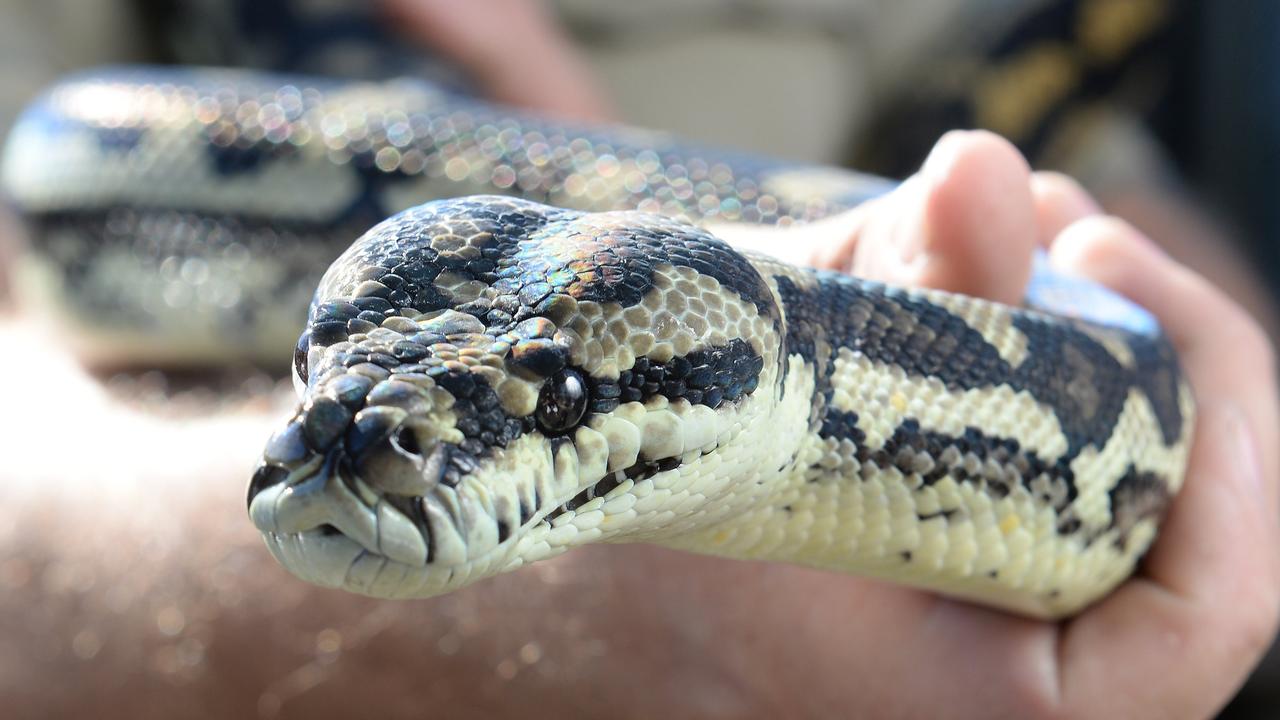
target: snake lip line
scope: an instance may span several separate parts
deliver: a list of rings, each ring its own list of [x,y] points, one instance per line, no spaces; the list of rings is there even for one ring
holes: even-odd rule
[[[678,469],[684,461],[681,457],[669,457],[656,460],[639,460],[628,467],[607,473],[603,478],[584,488],[567,501],[555,507],[553,511],[545,517],[545,522],[551,522],[563,515],[577,511],[596,498],[609,499],[614,490],[630,479],[633,484],[652,477],[659,473]],[[707,454],[711,451],[699,451],[698,456]]]

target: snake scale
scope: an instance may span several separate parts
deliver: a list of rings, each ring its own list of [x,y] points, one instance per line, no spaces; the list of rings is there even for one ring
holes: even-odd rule
[[[873,576],[1044,618],[1073,614],[1131,575],[1182,480],[1195,409],[1170,346],[1149,314],[1096,286],[1038,268],[1022,308],[800,268],[726,245],[705,228],[715,222],[804,223],[848,208],[888,187],[862,175],[710,150],[656,132],[558,123],[455,95],[421,82],[356,83],[216,70],[111,69],[69,78],[32,105],[9,137],[4,184],[28,221],[34,241],[21,277],[25,293],[75,331],[87,355],[106,359],[180,362],[280,358],[291,345],[301,404],[268,443],[249,487],[249,513],[276,559],[304,580],[379,597],[431,596],[592,542],[646,542],[736,558],[784,561]],[[292,338],[318,279],[301,339]]]

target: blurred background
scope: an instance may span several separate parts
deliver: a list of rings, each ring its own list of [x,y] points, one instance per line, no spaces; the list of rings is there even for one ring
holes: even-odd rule
[[[1123,216],[1236,297],[1277,337],[1275,301],[1280,284],[1280,206],[1272,198],[1280,171],[1280,4],[1264,0],[689,0],[496,0],[491,2],[291,0],[142,0],[84,3],[74,0],[0,0],[0,131],[43,88],[73,69],[120,63],[222,65],[362,78],[418,75],[464,92],[565,117],[623,122],[674,131],[691,139],[804,162],[842,165],[899,179],[914,170],[943,131],[966,127],[987,127],[1014,141],[1039,169],[1059,169],[1080,178],[1111,212]],[[199,380],[143,368],[87,374],[72,357],[33,344],[12,301],[0,326],[11,380],[36,365],[59,379],[12,383],[16,411],[0,421],[10,451],[0,467],[0,695],[33,716],[76,716],[99,701],[141,716],[271,717],[351,710],[324,689],[335,681],[372,683],[387,666],[414,660],[379,639],[401,623],[395,611],[355,598],[314,599],[260,560],[265,556],[240,506],[246,472],[275,418],[288,411],[289,393],[274,373],[245,369]],[[411,635],[434,654],[432,693],[439,703],[461,695],[462,677],[484,676],[482,700],[449,716],[486,717],[512,682],[547,689],[567,677],[590,679],[597,660],[612,651],[601,620],[562,609],[544,616],[552,639],[528,640],[532,619],[513,618],[533,586],[553,597],[575,597],[599,578],[581,562],[443,602]],[[1280,712],[1280,659],[1270,657],[1222,717],[1276,717]],[[9,217],[0,232],[0,270],[10,269],[23,241],[19,223]],[[175,469],[177,453],[203,470],[197,481]],[[69,425],[58,409],[71,399],[81,408]],[[164,519],[180,501],[185,520]],[[250,650],[266,635],[273,649]],[[182,539],[203,537],[196,553]]]

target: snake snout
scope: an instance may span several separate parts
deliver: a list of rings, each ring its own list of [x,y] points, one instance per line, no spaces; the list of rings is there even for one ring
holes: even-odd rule
[[[429,393],[401,380],[373,383],[356,375],[337,375],[325,381],[305,399],[296,415],[268,442],[248,489],[249,514],[272,548],[291,548],[300,542],[306,557],[342,558],[351,552],[361,552],[421,568],[428,560],[430,550],[425,518],[419,510],[422,500],[442,482],[456,447],[442,438]],[[336,560],[321,580],[329,584],[340,581],[346,570]],[[282,561],[292,568],[300,562],[285,555]]]
[[[292,470],[315,463],[307,461],[314,455],[307,444],[303,424],[296,422],[291,422],[270,439],[265,450],[262,461],[254,472],[248,487],[247,502],[251,510],[255,499],[265,490],[288,482],[293,474]]]
[[[255,471],[249,484],[247,496],[247,506],[251,509],[255,498],[265,489],[284,483],[289,475],[288,469],[281,466],[263,462]]]

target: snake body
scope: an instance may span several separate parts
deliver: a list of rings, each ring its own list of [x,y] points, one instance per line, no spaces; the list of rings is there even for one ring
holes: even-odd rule
[[[323,271],[360,233],[393,213],[430,199],[499,192],[583,210],[641,209],[690,220],[781,224],[813,220],[854,205],[888,188],[886,181],[859,174],[714,151],[657,132],[559,123],[480,102],[421,81],[357,82],[218,69],[119,67],[73,75],[48,90],[24,111],[8,137],[1,170],[5,192],[26,218],[34,242],[17,277],[30,304],[70,330],[63,335],[91,360],[122,364],[258,362],[283,366],[308,302]]]
[[[46,266],[59,268],[57,243],[110,242],[113,213],[134,213],[117,233],[127,245],[152,218],[182,214],[182,227],[200,227],[257,258],[231,226],[297,238],[300,277],[346,220],[431,197],[497,189],[524,197],[477,195],[412,206],[370,228],[324,272],[293,354],[300,406],[269,442],[249,488],[249,513],[280,563],[305,580],[380,597],[432,596],[590,542],[647,542],[737,558],[785,561],[880,577],[1040,617],[1069,615],[1105,594],[1133,571],[1182,479],[1195,411],[1171,349],[1149,314],[1095,286],[1038,269],[1023,308],[933,291],[909,290],[790,265],[734,249],[695,223],[711,220],[804,221],[847,207],[883,186],[854,175],[714,153],[650,132],[563,126],[446,95],[420,84],[310,85],[237,75],[179,74],[139,83],[108,76],[71,80],[36,106],[10,141],[5,177],[44,233]],[[126,180],[104,187],[104,167],[80,167],[90,157],[134,158]],[[227,314],[214,313],[213,347],[233,341]],[[207,247],[186,237],[178,272]],[[85,93],[119,101],[112,114],[81,98]],[[335,205],[341,174],[360,177]]]

